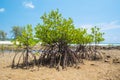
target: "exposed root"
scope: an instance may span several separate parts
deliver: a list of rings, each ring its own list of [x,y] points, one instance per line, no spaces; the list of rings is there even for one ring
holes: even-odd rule
[[[89,46],[79,45],[76,50],[77,54],[78,56],[79,54],[79,58],[90,60],[98,60],[103,58],[103,54],[102,53],[98,51],[94,48],[91,46]]]
[[[48,48],[44,48],[42,53],[41,54],[40,58],[39,59],[39,66],[38,67],[42,66],[46,66],[52,68],[54,67],[55,68],[58,70],[60,70],[60,67],[62,67],[62,69],[66,69],[66,67],[70,67],[75,65],[79,65],[77,64],[80,63],[81,60],[75,52],[71,50],[68,46],[64,45],[66,46],[61,45],[63,46],[59,45],[55,44],[56,45],[48,46],[46,47]]]

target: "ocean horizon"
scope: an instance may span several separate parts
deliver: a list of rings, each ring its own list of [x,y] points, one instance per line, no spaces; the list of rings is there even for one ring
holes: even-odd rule
[[[98,43],[100,44],[95,44],[99,46],[112,46],[110,47],[115,46],[120,46],[120,43]],[[95,45],[94,43],[91,43],[93,44],[89,44],[91,45]]]
[[[98,44],[95,45],[101,46],[120,46],[120,43],[110,43],[102,42]],[[10,44],[10,45],[14,44],[10,41],[0,41],[1,46],[2,44],[6,45],[4,44]],[[92,43],[90,44],[88,45],[94,45],[96,44],[94,43]],[[72,45],[74,45],[73,43]]]

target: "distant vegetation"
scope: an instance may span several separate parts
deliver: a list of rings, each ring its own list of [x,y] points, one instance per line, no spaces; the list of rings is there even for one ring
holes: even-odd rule
[[[4,40],[8,39],[6,38],[7,34],[8,33],[6,33],[2,30],[0,30],[0,40],[4,41]]]
[[[12,37],[13,39],[17,39],[17,37],[22,35],[22,33],[23,27],[17,26],[13,26],[11,31],[12,35]]]

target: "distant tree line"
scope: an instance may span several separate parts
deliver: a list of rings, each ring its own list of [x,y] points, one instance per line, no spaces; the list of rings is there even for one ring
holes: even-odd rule
[[[1,30],[0,31],[0,40],[2,41],[15,39],[16,39],[18,35],[19,37],[22,33],[23,27],[17,26],[13,26],[11,32],[10,30],[10,34],[11,34],[13,35],[9,38],[7,37],[7,33],[5,31]]]
[[[0,40],[2,40],[2,41],[7,39],[7,33],[2,30],[0,30]]]

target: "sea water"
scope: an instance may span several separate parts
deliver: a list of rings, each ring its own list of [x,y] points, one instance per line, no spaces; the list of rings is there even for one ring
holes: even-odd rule
[[[104,46],[113,47],[120,46],[120,43],[102,43],[98,44],[95,44],[99,46]],[[92,45],[94,45],[93,43]]]

